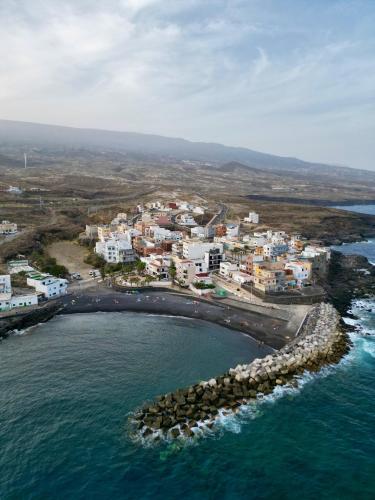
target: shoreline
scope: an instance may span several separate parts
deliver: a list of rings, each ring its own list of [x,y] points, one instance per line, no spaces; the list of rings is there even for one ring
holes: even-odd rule
[[[162,316],[181,317],[188,319],[196,319],[206,321],[237,331],[250,337],[255,341],[276,350],[281,348],[294,338],[294,334],[288,321],[249,310],[242,309],[197,298],[193,296],[156,291],[151,291],[134,295],[130,295],[106,289],[99,290],[66,296],[61,301],[62,307],[56,315],[82,313],[111,312],[129,312]]]

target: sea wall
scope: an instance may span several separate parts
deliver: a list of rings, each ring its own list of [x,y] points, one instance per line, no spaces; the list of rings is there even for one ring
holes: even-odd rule
[[[295,376],[302,373],[306,370],[315,371],[328,364],[337,363],[349,349],[349,341],[347,335],[340,326],[340,316],[331,304],[321,303],[311,311],[298,337],[277,352],[262,359],[255,359],[252,363],[239,365],[220,376],[156,398],[155,402],[145,405],[130,418],[130,424],[139,437],[153,439],[162,436],[176,438],[180,436],[192,437],[202,426],[210,428],[214,426],[219,412],[236,412],[240,406],[256,398],[260,394],[270,394],[276,386],[289,383],[296,384]]]

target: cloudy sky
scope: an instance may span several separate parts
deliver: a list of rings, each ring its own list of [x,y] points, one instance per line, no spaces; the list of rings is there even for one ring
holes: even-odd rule
[[[106,129],[145,132],[243,146],[270,153],[297,156],[304,159],[375,169],[375,0],[104,0],[0,0],[0,118]]]

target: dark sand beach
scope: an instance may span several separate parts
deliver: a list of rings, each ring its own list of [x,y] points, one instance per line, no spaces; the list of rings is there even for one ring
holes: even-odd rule
[[[218,301],[208,301],[182,294],[163,291],[151,291],[135,294],[127,294],[100,287],[99,288],[77,291],[61,299],[64,307],[60,312],[62,314],[127,311],[163,315],[183,316],[213,322],[242,332],[275,349],[279,349],[293,337],[295,333],[286,320],[222,304]]]

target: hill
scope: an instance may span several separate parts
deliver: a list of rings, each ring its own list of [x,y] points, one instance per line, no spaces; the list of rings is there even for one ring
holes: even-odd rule
[[[0,147],[10,145],[28,147],[47,147],[71,149],[83,149],[95,151],[140,155],[141,158],[150,158],[184,160],[191,160],[201,162],[211,162],[216,166],[225,163],[239,162],[248,167],[280,173],[292,173],[308,177],[323,177],[351,180],[357,182],[375,182],[375,172],[343,167],[308,162],[291,157],[284,157],[263,153],[240,147],[231,147],[216,143],[194,142],[179,138],[171,138],[156,135],[70,127],[4,120],[0,120]]]

